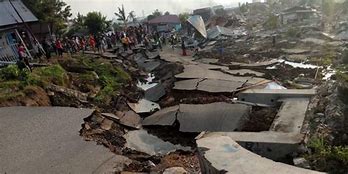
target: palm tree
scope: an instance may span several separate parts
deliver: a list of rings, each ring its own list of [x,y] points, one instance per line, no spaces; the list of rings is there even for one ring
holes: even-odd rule
[[[116,19],[123,22],[125,27],[126,27],[128,19],[126,16],[125,9],[124,11],[124,7],[122,4],[122,8],[118,7],[118,14],[116,11],[115,14],[118,18]]]
[[[127,17],[129,20],[130,21],[136,22],[136,16],[134,12],[135,11],[131,11],[128,15],[128,17]]]

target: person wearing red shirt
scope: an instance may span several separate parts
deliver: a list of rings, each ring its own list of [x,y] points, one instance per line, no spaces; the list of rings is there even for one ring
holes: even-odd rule
[[[63,46],[60,39],[57,39],[55,45],[58,52],[58,56],[63,57]]]

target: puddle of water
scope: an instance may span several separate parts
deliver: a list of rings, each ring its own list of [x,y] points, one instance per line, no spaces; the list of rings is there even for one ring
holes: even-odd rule
[[[296,68],[312,69],[318,68],[318,66],[309,64],[299,63],[293,62],[282,60],[281,60],[278,62],[284,63],[293,67]]]
[[[281,59],[277,61],[280,63],[284,63],[291,66],[295,68],[311,69],[321,68],[319,67],[321,66],[318,66],[310,64],[299,63],[283,60]],[[273,69],[277,69],[277,65],[273,65],[275,66],[266,67],[266,69],[270,70]]]

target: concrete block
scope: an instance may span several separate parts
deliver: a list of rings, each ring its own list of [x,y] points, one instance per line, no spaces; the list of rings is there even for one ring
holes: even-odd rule
[[[316,93],[314,89],[296,90],[298,89],[249,89],[239,93],[238,98],[239,100],[254,103],[270,105],[274,105],[279,101],[277,100],[288,98],[309,98],[315,95]]]

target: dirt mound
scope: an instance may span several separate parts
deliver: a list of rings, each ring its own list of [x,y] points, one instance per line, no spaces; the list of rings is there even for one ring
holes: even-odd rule
[[[13,98],[0,102],[0,107],[19,106],[51,106],[50,98],[48,96],[44,89],[41,88],[36,86],[28,86],[23,90],[23,94],[25,95],[20,95],[17,97]]]

